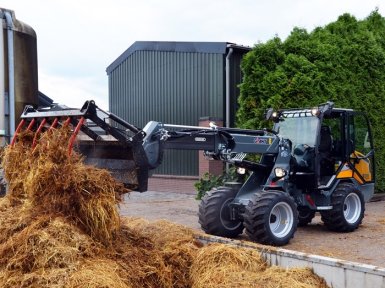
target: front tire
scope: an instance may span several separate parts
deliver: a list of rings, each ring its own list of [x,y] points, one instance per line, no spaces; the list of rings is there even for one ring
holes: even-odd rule
[[[293,199],[287,194],[281,191],[266,191],[255,193],[253,198],[249,202],[246,208],[244,216],[244,227],[245,225],[247,235],[254,241],[259,243],[278,246],[286,245],[294,235],[297,228],[298,220],[298,214],[296,205]]]
[[[341,183],[336,189],[333,193],[331,197],[332,206],[333,206],[332,210],[324,211],[321,214],[321,219],[329,230],[340,232],[351,232],[358,228],[358,227],[362,222],[363,217],[364,219],[365,204],[363,196],[360,190],[356,188],[353,184],[349,183]]]
[[[236,237],[243,232],[244,227],[241,220],[231,220],[231,210],[229,206],[237,194],[238,190],[225,187],[219,187],[207,192],[200,202],[198,215],[200,224],[203,231],[208,234],[232,238]]]

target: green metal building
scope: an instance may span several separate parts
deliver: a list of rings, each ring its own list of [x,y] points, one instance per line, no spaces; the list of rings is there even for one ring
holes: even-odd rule
[[[225,42],[162,42],[138,41],[131,46],[110,65],[106,69],[109,82],[109,111],[140,127],[144,127],[148,121],[153,120],[168,124],[197,125],[201,117],[210,117],[223,120],[225,125],[230,127],[234,125],[235,114],[239,92],[238,85],[241,81],[241,72],[240,65],[242,57],[252,48]],[[198,157],[196,151],[167,151],[163,163],[155,172],[157,174],[194,176],[198,175]]]

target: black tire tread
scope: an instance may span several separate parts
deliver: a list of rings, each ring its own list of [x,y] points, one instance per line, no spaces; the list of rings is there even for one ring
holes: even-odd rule
[[[262,244],[275,245],[279,246],[282,245],[286,245],[293,236],[296,230],[297,224],[298,223],[294,223],[294,230],[288,239],[277,242],[276,239],[272,239],[265,226],[265,215],[270,214],[270,210],[269,212],[271,202],[275,200],[275,199],[284,195],[282,191],[267,191],[263,192],[259,192],[255,193],[253,198],[249,200],[249,204],[246,206],[246,210],[244,216],[244,225],[246,229],[246,233],[252,240]],[[294,221],[298,220],[296,216],[297,211],[295,202],[293,200],[292,202],[295,208],[293,211],[294,215]]]
[[[199,222],[203,231],[208,234],[219,236],[234,238],[243,232],[244,227],[241,225],[237,228],[233,230],[227,229],[221,225],[219,217],[220,217],[220,208],[225,201],[231,197],[234,198],[237,191],[227,187],[218,187],[206,193],[204,197],[203,197],[199,206],[198,214]]]
[[[359,194],[361,192],[351,183],[340,183],[332,195],[332,203],[333,209],[331,210],[325,211],[321,213],[321,219],[329,230],[340,232],[351,232],[357,229],[360,224],[361,224],[364,217],[365,204],[362,200],[362,215],[356,225],[351,225],[347,224],[344,218],[343,211],[343,206],[345,197],[352,191],[356,190]]]

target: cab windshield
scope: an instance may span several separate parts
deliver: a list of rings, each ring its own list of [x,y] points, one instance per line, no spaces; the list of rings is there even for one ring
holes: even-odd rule
[[[313,147],[316,145],[317,135],[317,131],[319,123],[319,119],[315,116],[306,116],[304,117],[284,117],[280,122],[276,124],[274,128],[282,138],[288,139],[292,141],[293,147],[298,144],[306,144],[311,147]]]

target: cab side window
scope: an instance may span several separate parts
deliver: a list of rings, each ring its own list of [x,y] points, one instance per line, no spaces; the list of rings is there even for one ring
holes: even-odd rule
[[[338,114],[339,115],[333,115],[333,118],[330,118],[324,119],[322,125],[330,127],[331,135],[333,140],[332,155],[335,159],[342,159],[344,154],[343,135],[343,118],[342,116]]]
[[[372,147],[371,138],[369,132],[367,118],[362,114],[357,114],[350,116],[349,131],[349,136],[352,141],[353,139],[354,147],[354,151],[351,152],[357,152],[361,154],[365,155],[371,151]]]
[[[373,154],[368,154],[372,151],[373,147],[372,139],[369,128],[369,124],[367,118],[364,114],[360,113],[356,113],[351,115],[349,119],[349,143],[351,143],[351,152],[350,157],[353,164],[354,164],[357,171],[362,177],[367,182],[373,181],[374,169],[374,158]]]

